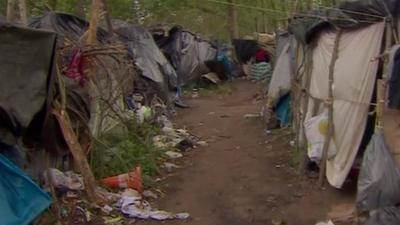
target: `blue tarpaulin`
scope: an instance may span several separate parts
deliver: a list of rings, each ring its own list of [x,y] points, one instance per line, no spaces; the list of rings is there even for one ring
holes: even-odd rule
[[[51,205],[51,198],[34,182],[20,169],[0,153],[0,224],[5,225],[28,225],[46,209]]]
[[[287,94],[280,99],[275,109],[276,114],[278,119],[280,122],[281,127],[285,127],[289,126],[291,119],[291,101],[290,94]]]

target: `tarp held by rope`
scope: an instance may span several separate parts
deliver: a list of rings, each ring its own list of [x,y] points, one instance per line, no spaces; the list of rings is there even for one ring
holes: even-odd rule
[[[201,75],[209,72],[209,70],[205,64],[205,62],[216,59],[217,53],[217,49],[211,43],[200,38],[196,35],[177,26],[174,26],[169,32],[168,37],[161,36],[157,41],[159,46],[170,61],[173,66],[176,70],[178,77],[178,86],[183,86],[194,80],[198,79]]]
[[[349,0],[340,4],[337,8],[335,7],[301,13],[294,17],[290,22],[289,27],[289,31],[296,36],[296,38],[304,43],[310,43],[313,38],[317,36],[315,34],[322,29],[330,26],[334,26],[340,28],[357,28],[367,26],[377,22],[383,22],[385,17],[388,18],[392,16],[395,16],[400,13],[400,1],[396,0]]]

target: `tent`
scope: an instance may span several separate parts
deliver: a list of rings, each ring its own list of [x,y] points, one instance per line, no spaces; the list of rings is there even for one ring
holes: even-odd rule
[[[358,153],[364,150],[362,144],[363,140],[369,143],[370,137],[366,137],[368,121],[376,107],[377,85],[379,79],[387,79],[382,74],[380,59],[385,40],[390,40],[385,34],[385,26],[387,31],[397,32],[391,22],[396,21],[400,8],[400,1],[390,0],[376,0],[372,1],[349,1],[341,3],[337,9],[329,9],[306,13],[313,16],[295,16],[290,22],[289,26],[290,40],[279,55],[268,92],[267,108],[273,108],[282,96],[292,90],[293,110],[293,123],[299,139],[308,143],[301,146],[315,146],[308,150],[309,155],[317,155],[321,161],[323,144],[326,139],[326,133],[317,138],[309,133],[309,128],[314,127],[315,121],[322,121],[328,123],[329,102],[333,104],[333,125],[334,131],[328,146],[328,159],[326,165],[326,176],[330,184],[335,187],[341,188],[352,167]],[[399,110],[395,111],[386,109],[382,118],[387,140],[392,152],[399,152],[399,141],[395,141],[395,137],[399,137],[399,130],[389,120],[399,121]],[[332,100],[330,94],[330,87],[332,87]],[[332,84],[328,81],[332,78]]]
[[[211,72],[204,62],[215,60],[217,55],[217,49],[213,44],[186,30],[178,26],[169,29],[168,36],[165,35],[166,31],[161,35],[160,32],[156,32],[154,36],[158,45],[176,70],[178,77],[178,86],[180,87],[184,86],[197,79],[202,75]]]
[[[126,43],[138,69],[141,71],[142,76],[155,82],[161,90],[158,92],[162,94],[161,99],[169,99],[168,94],[177,88],[177,75],[173,67],[165,57],[156,44],[150,32],[144,28],[132,24],[128,24],[120,27],[115,31],[122,39],[124,43]]]
[[[292,91],[293,123],[300,146],[306,146],[309,157],[326,166],[326,176],[329,184],[337,188],[342,187],[353,165],[357,155],[363,155],[365,148],[364,142],[369,143],[365,155],[358,187],[359,189],[358,204],[363,206],[360,210],[377,210],[379,216],[371,218],[370,224],[398,224],[399,210],[395,205],[385,204],[384,199],[397,199],[398,195],[394,183],[398,178],[397,168],[400,164],[396,153],[400,151],[399,128],[392,121],[400,121],[400,110],[390,109],[383,102],[388,100],[385,87],[380,84],[387,82],[389,87],[395,84],[386,76],[388,66],[383,59],[399,34],[397,27],[400,13],[400,0],[373,0],[363,1],[351,0],[342,3],[336,8],[308,12],[292,18],[289,25],[291,40],[283,49],[279,57],[270,86],[267,105],[272,106],[279,100],[289,87]],[[384,148],[388,148],[392,155],[388,157],[382,156],[373,160],[374,151],[381,151],[377,154],[385,154]],[[327,162],[322,161],[323,146],[327,146]],[[367,127],[375,117],[378,122],[371,128]],[[388,174],[393,175],[385,180],[377,174]],[[389,161],[397,158],[397,165],[392,167]],[[376,134],[372,137],[367,134],[375,130]],[[374,198],[374,205],[366,201]],[[333,133],[329,133],[328,127],[333,127]],[[386,185],[386,188],[380,189],[381,185]],[[392,223],[383,223],[392,219]]]

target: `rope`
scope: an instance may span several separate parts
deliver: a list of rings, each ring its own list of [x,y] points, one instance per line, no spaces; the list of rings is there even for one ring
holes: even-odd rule
[[[263,8],[254,6],[250,6],[241,4],[232,3],[224,2],[216,0],[205,0],[208,2],[216,3],[224,5],[235,6],[243,8],[251,9],[265,12],[269,12],[279,14],[283,14],[287,16],[289,19],[289,13],[285,11],[268,8]],[[302,13],[298,13],[295,15],[300,16],[314,18],[325,19],[340,20],[345,21],[349,21],[349,19],[336,17],[332,17],[326,16],[327,17],[315,15]],[[376,23],[376,21],[362,20],[357,20],[357,22],[369,23],[371,24]]]
[[[368,105],[372,106],[376,106],[379,104],[370,102],[369,103],[365,102],[360,102],[352,100],[338,98],[330,99],[325,99],[313,96],[308,90],[306,90],[299,85],[298,83],[294,83],[294,86],[299,89],[302,93],[304,93],[309,97],[315,100],[317,100],[325,103],[326,105],[331,104],[336,100],[344,101],[356,104]]]
[[[331,9],[339,11],[347,12],[349,13],[361,15],[373,17],[381,19],[384,19],[385,17],[380,16],[372,14],[360,12],[355,11],[351,10],[342,9],[334,7],[322,6],[317,6],[321,8]]]

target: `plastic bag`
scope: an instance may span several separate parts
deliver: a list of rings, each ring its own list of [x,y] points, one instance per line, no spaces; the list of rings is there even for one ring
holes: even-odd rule
[[[306,137],[308,142],[308,147],[307,149],[309,158],[313,161],[320,161],[322,157],[324,143],[328,132],[328,112],[324,111],[323,113],[317,116],[313,117],[308,120],[304,122],[305,132]],[[336,147],[333,141],[331,141],[328,152],[328,160],[336,155]]]
[[[384,140],[383,133],[379,130],[372,138],[364,155],[363,162],[358,181],[357,204],[357,208],[362,211],[367,211],[394,206],[400,203],[400,171],[395,162]]]
[[[371,217],[363,224],[365,225],[396,225],[400,224],[400,208],[396,207],[389,207],[387,208],[381,209],[376,211],[372,213]]]

